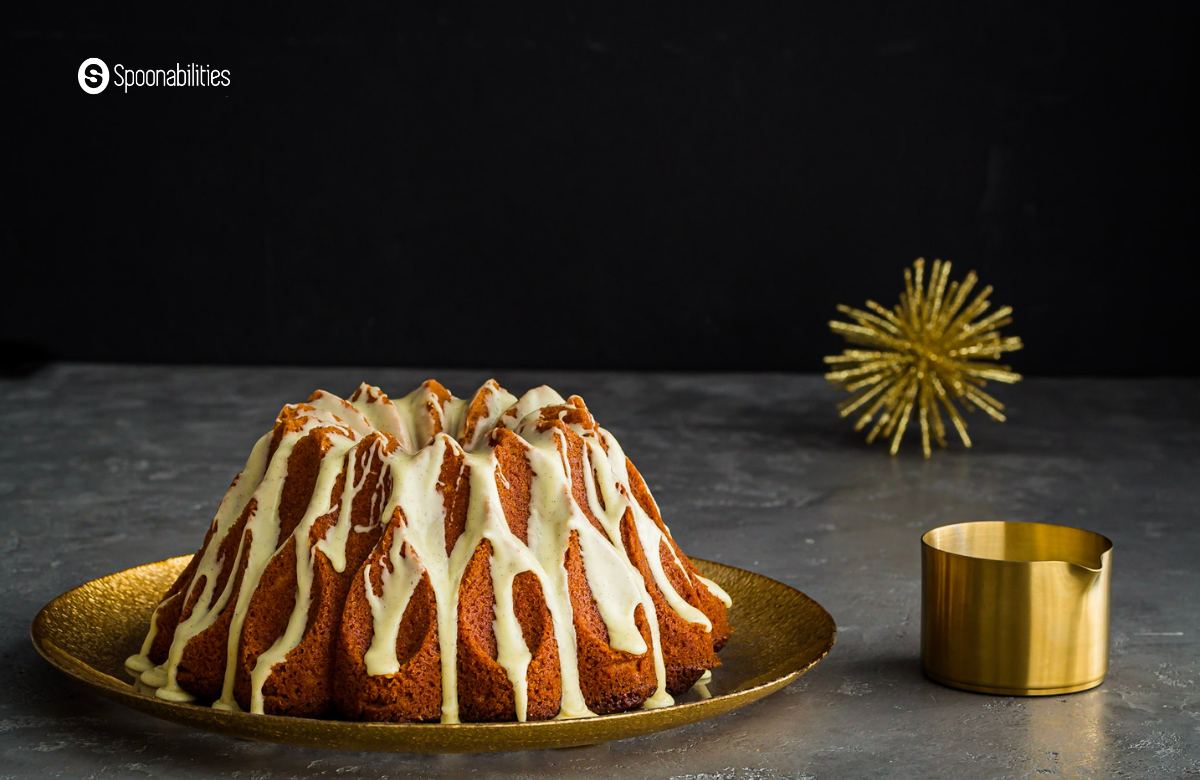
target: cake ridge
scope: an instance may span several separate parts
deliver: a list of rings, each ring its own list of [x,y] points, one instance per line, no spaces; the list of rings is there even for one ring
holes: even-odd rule
[[[468,715],[480,711],[477,699],[489,697],[487,717],[527,720],[533,690],[535,717],[583,717],[630,706],[663,707],[719,662],[714,653],[728,636],[728,594],[698,573],[671,537],[655,502],[614,436],[598,425],[579,396],[566,399],[545,385],[515,397],[489,378],[470,399],[458,399],[433,379],[396,401],[373,385],[361,384],[348,400],[319,389],[305,403],[283,406],[273,429],[260,438],[218,508],[196,562],[157,607],[140,651],[125,664],[162,699],[194,700],[203,657],[224,655],[215,707],[318,715],[331,707],[331,700],[301,703],[283,670],[308,673],[296,651],[307,643],[363,679],[354,684],[375,691],[354,705],[360,714],[387,719],[429,719],[433,705],[404,707],[384,698],[411,696],[404,682],[417,673],[397,656],[411,601],[425,584],[434,592],[435,627],[423,639],[426,660],[436,635],[441,721],[460,721],[460,676],[503,674],[511,690],[490,690],[486,679],[465,689]],[[543,661],[531,682],[528,675],[533,657],[524,635],[531,618],[526,604],[518,609],[515,582],[527,572],[537,578],[557,659],[559,701],[549,702]],[[487,550],[493,656],[464,661],[478,646],[459,648],[460,612],[489,606],[459,604],[464,578],[477,576],[479,550]],[[288,554],[294,554],[294,587],[286,624],[278,636],[259,637],[264,627],[248,614],[275,582],[259,583],[270,565]],[[290,533],[281,533],[285,486],[302,479],[309,496]],[[515,533],[510,478],[528,487],[522,538]],[[337,626],[320,617],[326,602],[312,600],[317,581],[334,583],[317,594],[340,610]],[[642,681],[629,690],[597,691],[596,677]],[[587,626],[572,601],[590,596],[600,624]],[[365,604],[370,627],[347,620],[353,602]],[[356,509],[359,493],[374,478],[367,510]],[[524,456],[515,466],[502,464],[499,449]],[[583,580],[568,573],[567,561],[578,555]],[[233,556],[220,554],[234,534],[239,534]],[[264,650],[247,658],[250,634]],[[466,517],[452,542],[453,514]],[[182,597],[184,606],[171,625],[172,605]],[[692,600],[679,592],[671,577],[684,584]],[[589,683],[584,685],[580,666],[586,660]],[[235,683],[248,675],[248,694]],[[312,675],[333,675],[332,668],[318,668]]]

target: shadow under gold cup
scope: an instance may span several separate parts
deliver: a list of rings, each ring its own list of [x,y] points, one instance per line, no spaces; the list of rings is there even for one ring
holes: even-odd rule
[[[1100,685],[1107,671],[1112,542],[1100,534],[1059,525],[1006,521],[984,521],[947,525],[929,531],[922,536],[922,666],[927,676],[947,686],[985,693],[1030,696],[1077,692]]]

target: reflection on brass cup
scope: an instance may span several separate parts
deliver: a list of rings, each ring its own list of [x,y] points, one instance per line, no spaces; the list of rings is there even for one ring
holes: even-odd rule
[[[990,521],[954,524],[933,529],[922,536],[922,665],[927,676],[945,685],[985,693],[1012,695],[1051,695],[1085,690],[1100,685],[1107,671],[1109,608],[1112,542],[1100,534],[1064,526],[1037,523]]]

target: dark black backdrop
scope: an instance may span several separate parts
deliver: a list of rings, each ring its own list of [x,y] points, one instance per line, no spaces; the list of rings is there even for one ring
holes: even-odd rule
[[[825,328],[837,302],[894,301],[903,267],[917,255],[948,257],[995,285],[997,302],[1012,303],[1027,349],[1012,358],[1017,369],[1031,374],[1196,374],[1194,289],[1183,282],[1196,249],[1196,125],[1185,110],[1195,99],[1196,4],[1089,5],[962,3],[937,7],[794,2],[773,6],[643,8],[632,14],[600,2],[590,10],[496,8],[487,15],[451,10],[402,13],[381,5],[333,17],[276,6],[264,10],[83,5],[27,8],[9,22],[6,130],[10,158],[3,248],[6,289],[0,332],[8,364],[40,358],[133,361],[620,368],[821,370],[820,356],[839,346]],[[75,81],[81,60],[93,56],[134,68],[194,62],[231,69],[228,89],[145,89],[86,96]]]

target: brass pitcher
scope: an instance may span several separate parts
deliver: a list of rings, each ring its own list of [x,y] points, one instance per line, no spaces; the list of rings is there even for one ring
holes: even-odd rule
[[[1077,692],[1100,685],[1107,671],[1112,542],[1101,534],[1059,525],[1008,521],[964,522],[932,529],[922,536],[922,666],[929,678],[949,686],[983,693],[1033,696]]]

